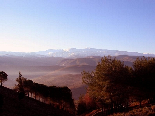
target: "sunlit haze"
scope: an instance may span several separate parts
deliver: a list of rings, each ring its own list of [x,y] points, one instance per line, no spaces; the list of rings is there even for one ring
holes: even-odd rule
[[[125,51],[134,52],[147,53],[151,53],[155,54],[155,0],[0,0],[0,51],[32,52],[37,51],[43,51],[49,49],[62,49],[75,48],[79,49],[88,47],[93,48]]]

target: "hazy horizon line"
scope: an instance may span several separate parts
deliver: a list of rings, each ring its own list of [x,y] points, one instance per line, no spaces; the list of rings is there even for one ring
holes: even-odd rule
[[[63,49],[61,48],[57,49],[51,48],[44,50],[33,51],[29,52],[23,51],[3,51],[5,50],[1,51],[0,52],[9,52],[22,53],[34,53],[46,51],[51,50],[62,50],[67,52],[68,51],[71,49],[75,49],[79,50],[86,49],[90,49],[103,50],[116,51],[124,52],[137,53],[147,54],[151,54],[155,55],[154,53],[145,53],[134,51],[130,51],[118,50],[110,49],[96,48],[91,47],[88,47],[84,48],[71,48]]]

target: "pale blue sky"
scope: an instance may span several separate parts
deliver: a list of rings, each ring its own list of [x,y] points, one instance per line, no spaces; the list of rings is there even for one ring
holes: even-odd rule
[[[155,0],[0,0],[0,51],[22,51],[26,52],[35,51],[43,51],[49,49],[85,48],[87,47],[94,48],[114,50],[127,51],[132,52],[151,53],[155,53]]]

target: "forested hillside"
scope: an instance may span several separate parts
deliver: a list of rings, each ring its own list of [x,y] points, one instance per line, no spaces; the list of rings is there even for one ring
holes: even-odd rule
[[[73,114],[68,113],[68,112],[58,108],[56,108],[49,104],[46,104],[37,100],[34,99],[26,96],[22,99],[19,99],[19,94],[16,92],[10,89],[4,87],[0,87],[0,96],[1,103],[0,116],[73,116]]]

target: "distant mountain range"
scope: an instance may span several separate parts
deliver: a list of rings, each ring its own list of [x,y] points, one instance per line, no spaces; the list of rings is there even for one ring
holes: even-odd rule
[[[33,56],[42,57],[55,57],[72,58],[88,57],[93,56],[109,56],[107,55],[116,56],[122,55],[135,56],[142,56],[151,57],[155,57],[155,54],[144,53],[132,52],[123,51],[113,50],[101,49],[89,48],[81,49],[71,48],[66,50],[62,49],[50,49],[45,51],[33,52],[12,52],[0,51],[0,56],[18,56],[29,57]]]

